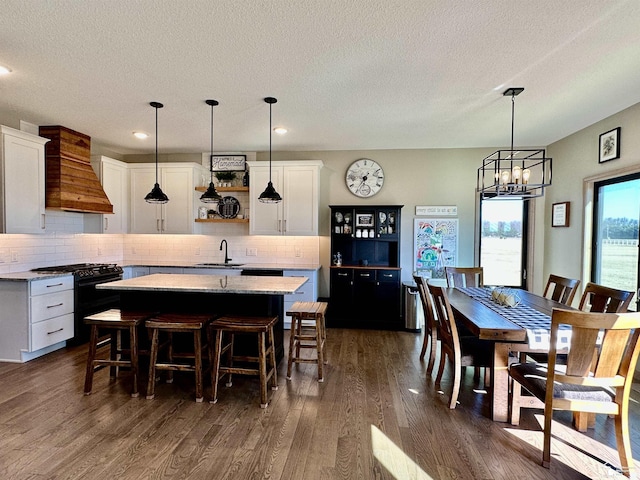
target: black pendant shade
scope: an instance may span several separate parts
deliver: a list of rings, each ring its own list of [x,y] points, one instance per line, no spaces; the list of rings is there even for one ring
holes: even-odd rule
[[[269,104],[269,112],[270,116],[269,129],[270,142],[269,151],[269,181],[265,190],[261,193],[259,197],[259,201],[263,203],[278,203],[282,201],[282,197],[278,193],[273,186],[271,179],[272,148],[272,104],[276,103],[277,99],[273,97],[267,97],[263,100]]]
[[[152,189],[145,197],[145,201],[148,203],[159,204],[163,204],[168,202],[169,200],[168,196],[162,191],[158,182],[158,109],[163,108],[163,104],[158,102],[150,102],[150,104],[155,110],[155,117],[156,115],[155,124],[156,131],[155,138],[156,139],[155,150],[156,181]]]
[[[200,198],[200,201],[204,203],[219,203],[222,198],[220,194],[216,190],[213,181],[213,163],[212,165],[214,149],[213,147],[214,125],[214,106],[220,105],[218,101],[209,99],[204,102],[211,106],[211,132],[210,163],[210,183],[207,189]]]

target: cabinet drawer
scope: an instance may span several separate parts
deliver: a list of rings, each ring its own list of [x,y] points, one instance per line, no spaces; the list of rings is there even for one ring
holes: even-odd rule
[[[71,313],[40,322],[31,326],[31,351],[35,351],[65,340],[72,338],[74,334],[74,315]]]
[[[377,270],[377,281],[380,283],[399,283],[399,270]]]
[[[307,282],[300,287],[295,293],[291,294],[286,294],[284,297],[285,302],[288,301],[317,301],[314,294],[315,290],[313,280],[312,278],[309,278]]]
[[[31,296],[35,296],[40,295],[53,293],[74,288],[74,282],[72,274],[67,276],[57,277],[48,279],[36,280],[32,281],[30,286],[31,290]]]
[[[74,294],[73,290],[66,290],[58,293],[53,293],[31,297],[31,323],[33,324],[48,319],[66,314],[73,313],[74,309]]]

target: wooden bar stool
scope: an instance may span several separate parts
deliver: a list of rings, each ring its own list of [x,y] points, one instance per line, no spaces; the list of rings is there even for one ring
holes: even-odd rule
[[[323,364],[327,364],[325,346],[326,338],[325,315],[328,303],[324,302],[302,302],[298,301],[293,304],[290,310],[285,313],[292,318],[289,346],[287,376],[287,380],[291,380],[292,365],[294,362],[299,363],[316,363],[318,366],[318,381],[323,383]],[[300,349],[316,349],[317,353],[316,359],[300,358]],[[307,323],[310,321],[314,323]]]
[[[120,367],[129,367],[132,372],[132,397],[138,397],[138,329],[144,320],[152,315],[152,312],[123,312],[117,308],[93,314],[84,318],[84,322],[91,327],[84,390],[85,395],[91,395],[94,372],[109,365],[111,378],[116,379]],[[108,359],[96,359],[101,330],[108,330],[110,335],[109,345],[111,350]],[[123,349],[121,335],[122,331],[129,331],[129,349]],[[129,359],[123,359],[121,354],[128,354]]]
[[[163,313],[148,319],[145,324],[151,333],[151,342],[148,385],[146,399],[153,399],[155,395],[155,388],[156,370],[162,370],[170,372],[167,383],[171,383],[173,379],[173,371],[186,371],[195,373],[195,392],[196,402],[203,402],[203,373],[202,352],[205,347],[209,353],[209,363],[211,363],[211,354],[207,344],[202,345],[202,334],[214,317],[206,314],[189,314]],[[188,353],[174,351],[173,333],[193,333],[193,351]],[[167,346],[167,361],[158,360],[158,353],[162,348],[159,342],[160,332],[166,332],[168,336]],[[191,363],[186,363],[185,360],[191,360]]]
[[[267,385],[270,381],[272,390],[277,390],[277,377],[273,327],[278,320],[278,316],[268,317],[244,316],[223,316],[210,323],[211,330],[215,330],[215,353],[213,357],[213,365],[211,370],[212,384],[212,398],[211,403],[217,403],[218,383],[223,375],[228,375],[227,387],[232,386],[232,374],[251,375],[258,375],[260,380],[260,406],[265,409],[268,405]],[[235,334],[257,334],[258,357],[234,355],[233,346]],[[234,362],[251,363],[257,363],[259,368],[250,368],[234,365]],[[223,345],[223,337],[226,332],[229,338],[228,343]],[[221,358],[225,354],[227,365],[221,365]]]

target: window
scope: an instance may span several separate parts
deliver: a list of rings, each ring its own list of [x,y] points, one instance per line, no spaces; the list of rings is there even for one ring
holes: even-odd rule
[[[638,292],[638,271],[640,267],[638,251],[638,228],[640,217],[640,173],[594,183],[594,202],[592,266],[591,279],[596,283],[610,287],[624,290]],[[638,300],[636,296],[636,303],[629,305],[631,309],[637,310]]]
[[[527,228],[526,201],[520,200],[482,200],[480,206],[480,264],[483,268],[484,284],[489,285],[494,285],[518,287],[524,287],[526,278],[525,272]]]

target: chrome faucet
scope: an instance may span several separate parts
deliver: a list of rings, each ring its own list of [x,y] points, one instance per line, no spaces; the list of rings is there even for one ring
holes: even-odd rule
[[[220,247],[220,251],[224,250],[223,249],[223,243],[225,248],[224,247],[225,255],[224,262],[225,264],[229,263],[232,259],[228,257],[228,251],[227,249],[228,247],[226,239],[223,239],[221,242]]]

